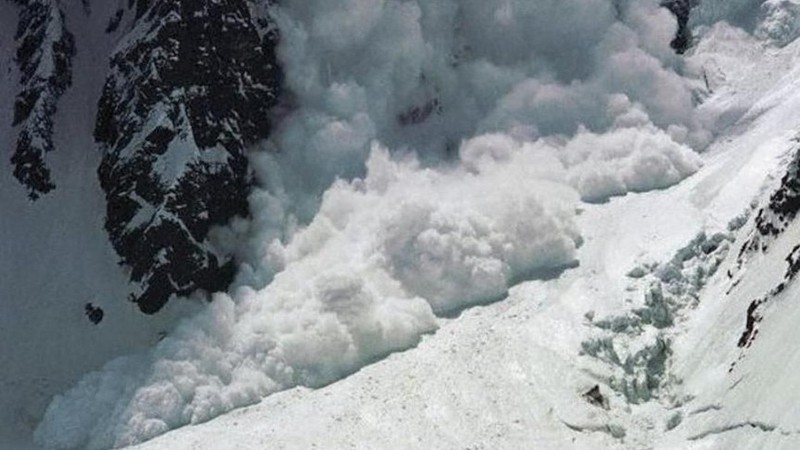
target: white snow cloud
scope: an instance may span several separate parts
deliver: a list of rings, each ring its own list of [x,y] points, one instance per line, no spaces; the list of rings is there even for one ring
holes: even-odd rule
[[[185,424],[203,421],[239,406],[251,404],[272,392],[299,384],[317,386],[331,382],[388,353],[415,345],[423,335],[436,329],[435,313],[448,312],[504,296],[513,280],[539,270],[557,270],[573,263],[579,238],[572,221],[577,195],[567,185],[546,179],[550,170],[530,163],[539,149],[525,149],[505,141],[505,158],[471,150],[480,142],[464,147],[474,155],[470,169],[421,170],[417,160],[393,161],[385,148],[375,147],[368,162],[368,177],[350,182],[340,181],[325,193],[318,215],[285,246],[276,241],[267,251],[283,268],[263,290],[241,285],[229,295],[219,294],[202,314],[186,321],[148,355],[117,360],[85,378],[77,387],[53,401],[36,435],[40,443],[58,447],[104,448],[135,443]],[[552,175],[559,177],[560,163],[552,156]]]
[[[680,64],[667,45],[676,25],[656,1],[566,0],[427,1],[363,0],[285,0],[279,8],[278,21],[282,35],[280,55],[297,108],[282,121],[269,145],[281,152],[253,156],[253,164],[264,187],[252,195],[253,221],[236,223],[215,238],[223,245],[233,245],[242,234],[247,236],[239,279],[229,293],[220,293],[203,313],[184,322],[149,353],[113,361],[52,402],[35,438],[44,446],[104,448],[135,443],[185,424],[203,421],[295,385],[319,386],[343,376],[391,352],[408,348],[437,327],[436,315],[501,298],[514,282],[574,265],[581,238],[574,222],[577,203],[669,186],[697,170],[700,160],[687,145],[702,146],[709,137],[695,119],[689,84],[673,70]]]
[[[615,195],[622,195],[628,192],[641,192],[668,187],[696,172],[701,164],[700,157],[690,149],[673,141],[668,134],[654,127],[643,128],[624,128],[601,134],[586,132],[580,133],[566,145],[560,156],[569,170],[568,180],[580,193],[583,200],[590,202],[604,201]]]
[[[654,0],[627,2],[607,0],[476,0],[464,1],[315,0],[282,2],[278,21],[283,35],[281,54],[289,85],[300,107],[280,125],[274,137],[275,145],[283,151],[279,159],[289,210],[307,222],[317,210],[319,194],[336,178],[362,175],[371,142],[376,139],[394,151],[411,148],[426,162],[439,160],[462,141],[483,133],[504,133],[531,139],[559,134],[572,136],[581,125],[594,132],[603,132],[614,126],[615,113],[607,107],[617,94],[626,94],[655,125],[664,129],[673,126],[685,129],[682,143],[701,149],[709,140],[695,116],[691,86],[674,70],[682,64],[668,45],[677,27],[671,15]]]
[[[415,158],[392,159],[387,149],[373,144],[366,178],[337,182],[324,194],[318,214],[308,226],[299,230],[286,246],[276,239],[263,247],[264,266],[277,272],[272,281],[257,289],[263,277],[243,282],[229,294],[217,294],[205,312],[186,321],[149,354],[120,359],[89,375],[75,388],[54,400],[37,432],[38,442],[55,447],[105,448],[136,443],[182,425],[205,421],[229,410],[254,403],[268,394],[297,385],[318,386],[335,380],[388,353],[414,346],[424,334],[436,329],[436,315],[501,298],[513,283],[531,276],[558,271],[575,263],[575,251],[581,240],[573,220],[579,196],[594,201],[629,191],[664,187],[697,168],[697,156],[651,125],[649,135],[638,128],[624,128],[602,135],[583,131],[565,144],[521,141],[502,134],[483,135],[465,142],[461,148],[462,167],[423,169]],[[258,267],[242,272],[256,275]]]

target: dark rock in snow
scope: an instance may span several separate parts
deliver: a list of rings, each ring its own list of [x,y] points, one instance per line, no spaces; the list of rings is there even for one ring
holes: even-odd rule
[[[751,254],[758,252],[767,252],[770,248],[772,242],[784,233],[800,212],[800,148],[795,153],[787,168],[786,172],[777,188],[772,193],[766,206],[760,209],[755,219],[754,226],[737,257],[737,270],[743,266]],[[751,302],[746,312],[745,328],[737,343],[739,348],[748,348],[752,345],[758,334],[758,325],[764,318],[762,309],[772,298],[782,294],[790,283],[794,281],[800,269],[800,245],[796,245],[784,259],[787,263],[787,268],[782,281],[762,297]],[[741,280],[737,279],[733,287]],[[729,272],[732,278],[733,273]]]
[[[585,393],[583,395],[584,399],[585,399],[591,404],[603,408],[608,408],[608,403],[606,398],[602,395],[599,384],[595,386]]]
[[[121,23],[124,16],[125,10],[123,9],[118,9],[115,13],[109,20],[108,24],[105,30],[106,33],[112,33],[116,31],[119,27]]]
[[[744,264],[753,253],[768,251],[772,242],[784,232],[800,211],[800,150],[798,150],[788,165],[786,172],[777,188],[772,193],[767,204],[759,210],[755,219],[754,226],[745,242],[740,249],[737,259],[736,268],[731,274],[732,277]],[[787,281],[794,277],[800,267],[796,254],[793,250],[787,257],[789,267],[785,277]]]
[[[762,320],[762,316],[758,313],[759,307],[766,301],[763,299],[757,299],[750,303],[747,310],[745,330],[741,336],[737,344],[739,348],[750,347],[758,333],[755,325]]]
[[[783,232],[786,227],[796,216],[800,208],[800,167],[800,152],[797,152],[790,163],[786,173],[782,179],[779,187],[770,197],[768,205],[760,211],[756,219],[756,226],[759,232],[763,236],[776,236]]]
[[[104,312],[102,308],[94,306],[91,302],[85,305],[85,314],[93,324],[97,325],[103,320],[104,316]]]
[[[671,11],[676,18],[678,25],[675,37],[670,44],[673,49],[679,54],[683,54],[692,45],[692,34],[688,25],[691,11],[699,2],[699,0],[662,0],[661,5]]]

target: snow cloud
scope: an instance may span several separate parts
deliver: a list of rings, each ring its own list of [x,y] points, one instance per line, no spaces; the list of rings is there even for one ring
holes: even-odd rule
[[[321,386],[389,353],[409,348],[437,327],[437,316],[501,298],[514,283],[574,265],[581,235],[574,222],[579,201],[602,202],[615,195],[668,187],[697,170],[701,161],[691,148],[703,148],[710,136],[696,120],[690,83],[679,75],[680,61],[668,48],[676,23],[655,0],[439,0],[284,0],[275,11],[282,38],[280,53],[294,105],[265,146],[279,151],[254,155],[253,164],[263,187],[251,196],[252,221],[236,223],[216,236],[221,245],[234,245],[245,235],[239,279],[230,292],[214,294],[214,301],[200,315],[186,320],[149,353],[113,361],[52,402],[35,436],[40,445],[64,448],[103,448],[137,443],[182,425],[200,422],[294,385]]]
[[[556,135],[573,136],[581,126],[598,134],[613,128],[618,110],[614,108],[620,94],[638,106],[651,123],[662,129],[679,129],[671,138],[699,150],[710,140],[695,116],[691,84],[678,74],[682,63],[669,46],[677,24],[668,11],[658,6],[658,0],[518,0],[408,1],[386,0],[310,0],[283,2],[277,18],[284,39],[280,53],[298,109],[282,122],[274,138],[274,145],[283,151],[278,159],[291,212],[307,222],[318,209],[318,196],[338,177],[362,176],[372,140],[376,140],[394,151],[415,150],[426,165],[452,155],[462,141],[484,133],[502,133],[529,140]]]

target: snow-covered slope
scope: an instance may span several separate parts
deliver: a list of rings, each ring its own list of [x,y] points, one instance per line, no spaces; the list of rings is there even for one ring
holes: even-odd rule
[[[137,447],[144,449],[231,448],[531,448],[797,448],[800,426],[795,397],[798,351],[792,340],[799,307],[793,302],[799,285],[791,282],[758,311],[758,337],[744,349],[738,343],[747,326],[748,309],[754,299],[768,295],[784,278],[798,238],[798,223],[790,221],[785,231],[770,240],[769,250],[742,257],[739,251],[753,236],[759,211],[766,206],[797,151],[798,105],[797,43],[781,48],[766,46],[735,29],[722,25],[708,31],[690,57],[690,69],[705,73],[712,92],[700,111],[727,128],[704,154],[704,167],[696,174],[667,191],[628,195],[600,205],[584,205],[578,221],[585,242],[575,255],[581,264],[556,278],[517,284],[502,301],[468,310],[447,321],[412,350],[390,356],[341,381],[316,390],[298,388],[272,395],[253,407],[238,410],[204,424],[182,428]],[[648,400],[621,388],[620,380],[652,376],[661,371]],[[621,365],[588,344],[606,337]],[[596,384],[605,399],[595,406],[583,396]],[[656,283],[667,298],[660,313],[651,293]]]
[[[796,448],[800,443],[798,410],[795,396],[798,353],[794,338],[798,314],[798,285],[795,280],[798,231],[796,194],[798,145],[793,116],[800,106],[796,94],[800,73],[795,66],[783,74],[778,83],[779,89],[765,96],[753,107],[758,116],[750,116],[757,125],[753,137],[770,145],[781,145],[786,149],[781,159],[781,169],[769,180],[750,221],[743,231],[727,264],[727,272],[708,287],[703,302],[689,322],[686,334],[677,341],[676,372],[685,381],[684,392],[693,399],[687,406],[685,422],[663,441],[666,448],[687,448],[686,439],[693,443],[692,448]],[[798,45],[794,43],[779,51],[769,49],[763,58],[797,61]]]

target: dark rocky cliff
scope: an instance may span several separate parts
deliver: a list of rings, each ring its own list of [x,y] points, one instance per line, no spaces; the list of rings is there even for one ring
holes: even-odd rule
[[[130,269],[131,298],[145,314],[159,311],[173,294],[186,295],[200,288],[209,291],[225,290],[236,270],[230,256],[214,250],[208,240],[209,230],[237,216],[247,216],[251,177],[247,155],[248,148],[271,134],[270,110],[279,99],[283,76],[274,55],[279,36],[270,16],[271,1],[230,0],[119,0],[116,8],[89,2],[64,2],[60,0],[13,0],[19,15],[15,60],[20,72],[13,121],[18,137],[11,159],[14,174],[33,201],[57,188],[46,156],[57,149],[53,134],[55,121],[70,119],[58,113],[59,98],[71,87],[75,52],[87,51],[66,27],[101,26],[108,37],[117,43],[111,55],[94,55],[81,61],[108,61],[88,69],[106,72],[104,84],[94,87],[99,95],[93,136],[103,157],[97,171],[107,202],[105,228],[122,264]],[[91,17],[101,11],[109,17]]]

